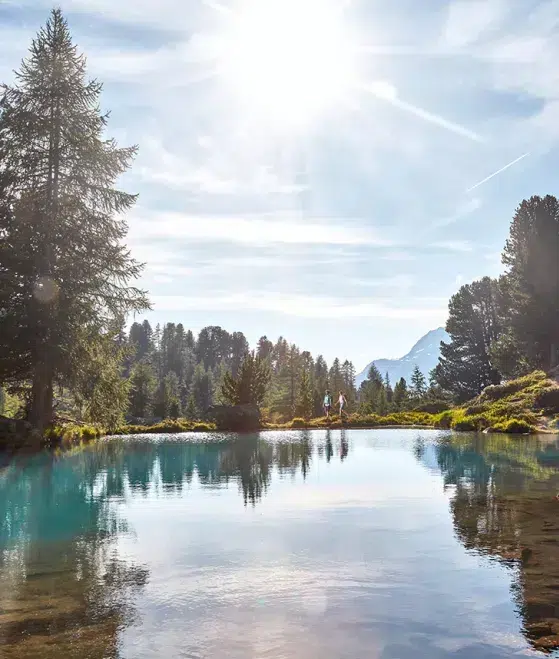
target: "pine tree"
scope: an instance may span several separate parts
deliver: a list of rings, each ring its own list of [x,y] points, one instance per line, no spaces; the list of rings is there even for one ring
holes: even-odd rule
[[[497,282],[485,276],[482,280],[462,286],[451,299],[449,305],[449,314],[446,329],[451,338],[449,343],[442,342],[439,362],[435,369],[437,383],[445,390],[451,392],[459,403],[479,394],[487,385],[500,383],[500,374],[492,364],[492,348],[496,343],[501,332],[502,323],[499,317],[499,288]]]
[[[222,390],[222,396],[229,404],[234,405],[252,404],[260,406],[263,402],[265,397],[270,378],[270,373],[269,368],[266,362],[257,356],[253,351],[246,354],[236,378],[228,373],[226,374]]]
[[[196,401],[194,396],[192,392],[188,397],[185,411],[185,415],[187,419],[191,420],[195,420],[199,417],[199,413],[197,409]]]
[[[130,379],[130,401],[129,412],[132,416],[137,417],[144,418],[149,416],[151,412],[156,389],[156,378],[153,369],[149,363],[143,361],[135,365],[132,371]]]
[[[299,382],[299,388],[296,411],[297,416],[303,417],[304,419],[308,419],[312,416],[313,410],[313,388],[310,374],[308,369],[304,369],[301,374]]]
[[[392,406],[394,393],[391,385],[389,376],[388,372],[386,372],[384,382],[384,387],[386,394],[387,401],[389,408]]]
[[[201,362],[195,368],[191,389],[198,413],[204,417],[208,409],[213,404],[214,390],[214,384],[211,370],[206,370]]]
[[[425,395],[427,390],[427,386],[426,379],[416,363],[414,367],[411,378],[411,394],[417,403],[422,400]]]
[[[395,409],[400,411],[406,408],[409,398],[409,394],[406,380],[402,377],[396,384],[394,388],[393,403]]]
[[[511,331],[510,337],[516,345],[518,352],[526,361],[527,369],[549,369],[557,365],[559,354],[559,200],[551,195],[543,197],[534,196],[522,202],[517,209],[511,224],[510,233],[503,252],[502,260],[507,269],[506,278],[510,296],[510,303],[506,323]]]
[[[0,381],[14,384],[31,381],[28,404],[28,419],[41,431],[53,418],[54,382],[71,379],[84,366],[76,357],[88,353],[78,343],[85,334],[90,342],[100,336],[97,350],[106,345],[102,338],[115,318],[149,307],[145,293],[126,284],[139,276],[141,269],[121,243],[128,230],[120,215],[133,205],[136,197],[112,188],[116,179],[127,170],[136,152],[136,147],[120,149],[103,135],[108,115],[99,115],[98,104],[101,86],[97,81],[86,82],[85,59],[77,53],[61,11],[56,8],[32,44],[28,60],[23,63],[14,87],[4,87],[0,102],[0,161],[2,165],[1,188],[9,181],[9,211],[0,210],[0,246],[3,257],[0,266],[1,289],[0,294]]]

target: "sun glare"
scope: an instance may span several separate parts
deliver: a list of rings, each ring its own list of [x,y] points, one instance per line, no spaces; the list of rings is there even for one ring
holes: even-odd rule
[[[242,103],[247,105],[251,112],[259,111],[265,119],[284,125],[304,125],[343,99],[355,81],[352,41],[344,24],[343,4],[334,0],[243,0],[242,8],[231,14],[225,36],[220,69]]]

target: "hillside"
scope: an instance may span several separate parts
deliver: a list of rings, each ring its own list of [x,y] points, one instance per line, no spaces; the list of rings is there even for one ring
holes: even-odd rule
[[[383,376],[388,372],[390,380],[393,386],[402,376],[408,381],[416,364],[425,376],[428,377],[431,370],[435,367],[438,362],[440,351],[440,341],[449,341],[449,337],[445,330],[441,327],[431,331],[421,338],[405,356],[399,359],[378,359],[368,364],[362,372],[356,376],[355,382],[357,389],[366,378],[368,371],[373,363],[375,364]]]

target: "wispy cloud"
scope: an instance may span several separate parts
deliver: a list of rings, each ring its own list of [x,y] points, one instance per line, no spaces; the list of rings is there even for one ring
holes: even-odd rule
[[[371,228],[353,228],[347,224],[356,220],[349,218],[337,218],[333,221],[294,215],[289,213],[267,217],[257,216],[234,216],[193,215],[169,212],[143,212],[139,211],[131,221],[130,237],[136,242],[148,242],[154,238],[178,241],[186,238],[193,241],[227,242],[256,245],[275,244],[350,245],[391,246],[394,242],[381,236]]]
[[[442,37],[442,45],[453,48],[460,48],[474,44],[500,21],[506,13],[506,5],[504,0],[455,0],[449,3],[447,11],[447,17]]]
[[[326,318],[343,320],[351,318],[374,318],[411,320],[421,318],[430,319],[434,322],[441,322],[446,316],[446,306],[415,307],[391,306],[378,302],[371,302],[369,298],[345,299],[320,296],[294,295],[279,293],[263,293],[257,291],[223,296],[192,297],[188,296],[153,296],[152,300],[156,310],[173,311],[236,311],[240,309],[248,311],[264,311],[306,318]]]
[[[446,240],[444,241],[438,241],[430,245],[430,247],[438,249],[452,251],[462,253],[467,253],[473,251],[473,247],[471,243],[467,241],[453,240]]]
[[[529,155],[529,152],[522,155],[514,160],[510,162],[503,167],[489,175],[466,190],[466,192],[470,192],[479,187],[490,180],[508,169]]]
[[[475,197],[470,199],[460,206],[458,208],[455,213],[436,221],[431,225],[431,229],[442,228],[454,224],[460,220],[470,215],[481,208],[482,204],[482,199]]]

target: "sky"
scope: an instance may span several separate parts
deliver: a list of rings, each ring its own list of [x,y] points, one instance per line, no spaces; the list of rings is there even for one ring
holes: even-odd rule
[[[154,310],[138,317],[155,322],[180,322],[197,332],[206,325],[219,325],[231,332],[242,330],[253,345],[263,334],[274,340],[282,336],[315,354],[352,360],[359,371],[374,358],[403,356],[423,334],[446,323],[448,299],[463,283],[502,272],[500,256],[516,206],[530,195],[555,194],[559,161],[559,2],[555,0],[431,0],[428,4],[410,0],[178,0],[64,0],[60,3],[79,49],[87,55],[89,75],[103,81],[102,108],[112,111],[107,133],[122,145],[140,145],[134,165],[118,184],[140,197],[127,216],[131,253],[146,265],[140,284],[149,291]],[[52,6],[48,0],[0,0],[0,80],[9,82]]]

